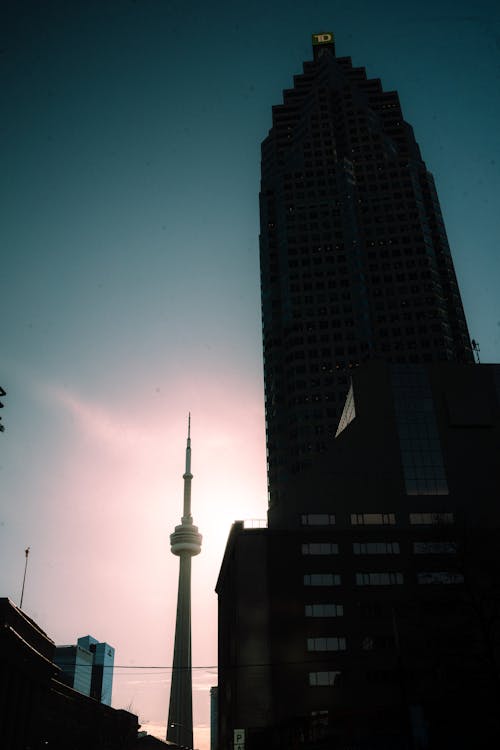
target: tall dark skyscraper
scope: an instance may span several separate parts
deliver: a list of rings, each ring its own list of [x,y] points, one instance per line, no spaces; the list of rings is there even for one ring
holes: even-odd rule
[[[304,63],[303,74],[294,77],[294,88],[284,91],[283,104],[273,107],[271,130],[262,145],[261,214],[260,251],[270,513],[270,523],[288,482],[310,465],[314,456],[324,452],[334,438],[349,383],[349,369],[370,358],[400,363],[447,361],[473,362],[473,354],[433,177],[426,168],[411,126],[404,120],[397,91],[384,91],[379,79],[368,79],[363,67],[353,67],[350,57],[336,57],[332,33],[313,35],[314,61]]]
[[[500,365],[475,365],[434,182],[422,159],[410,126],[403,120],[397,92],[384,92],[379,79],[371,80],[346,57],[336,57],[332,34],[313,36],[314,57],[273,112],[273,126],[262,147],[261,220],[260,244],[269,494],[268,528],[247,528],[241,520],[232,525],[216,588],[219,599],[219,640],[218,731],[220,750],[239,746],[249,750],[295,748],[306,750],[461,750],[497,745],[500,732],[498,714],[500,646],[499,605],[500,556],[497,540],[500,533],[498,448],[500,443]]]

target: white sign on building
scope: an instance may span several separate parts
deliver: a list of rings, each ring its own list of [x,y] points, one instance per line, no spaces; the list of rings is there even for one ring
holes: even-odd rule
[[[245,729],[234,729],[234,750],[245,750]]]

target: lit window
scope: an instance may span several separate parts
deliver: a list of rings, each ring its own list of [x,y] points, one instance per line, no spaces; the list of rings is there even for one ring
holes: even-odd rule
[[[455,542],[447,541],[443,542],[435,541],[431,542],[413,542],[413,552],[416,554],[456,554],[457,550],[457,545]]]
[[[302,555],[325,555],[338,554],[339,551],[338,544],[334,543],[303,543],[302,546]]]
[[[346,637],[336,637],[329,637],[307,638],[307,651],[346,651]]]
[[[377,542],[359,543],[355,542],[353,545],[353,550],[354,554],[400,554],[400,547],[398,542]]]
[[[352,525],[395,525],[395,513],[352,513],[350,517]]]
[[[435,525],[454,524],[454,517],[453,513],[442,512],[438,513],[423,512],[425,513],[410,513],[409,518],[411,525]]]
[[[317,672],[309,672],[309,686],[333,686],[339,682],[341,675],[341,671],[321,671]]]
[[[335,525],[335,514],[303,514],[301,517],[301,525],[307,525],[314,526],[319,525],[324,526]]]
[[[385,585],[396,585],[403,584],[404,581],[402,572],[360,572],[356,574],[356,585],[362,586]]]
[[[305,617],[338,617],[343,616],[343,605],[339,604],[317,603],[319,604],[305,604]]]
[[[341,578],[340,574],[328,573],[317,573],[313,574],[304,574],[304,578],[303,578],[305,586],[335,586],[341,584]]]
[[[428,572],[423,572],[417,573],[417,584],[462,584],[464,581],[464,576],[460,573],[445,571],[432,571]]]

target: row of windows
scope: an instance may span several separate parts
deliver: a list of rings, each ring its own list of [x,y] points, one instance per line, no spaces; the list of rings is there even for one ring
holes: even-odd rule
[[[334,636],[336,637],[323,637],[307,638],[307,651],[346,651],[346,637]]]
[[[400,547],[398,542],[379,542],[357,543],[353,543],[353,550],[354,554],[400,554]]]
[[[350,515],[350,521],[352,525],[395,525],[395,513],[358,513]]]
[[[315,604],[305,604],[305,616],[308,617],[318,618],[323,617],[341,617],[344,613],[343,605],[332,603],[319,603]]]
[[[339,669],[334,671],[320,671],[308,673],[308,681],[310,687],[328,687],[339,686],[343,675]],[[366,676],[367,681],[372,684],[393,684],[400,685],[401,676],[397,670],[391,670],[377,669],[367,671]],[[430,673],[429,677],[435,677],[434,673]]]
[[[337,670],[333,671],[327,671],[309,672],[309,685],[314,687],[319,686],[333,686],[337,684],[340,680],[341,676],[341,672]]]
[[[448,525],[454,523],[454,514],[450,512],[416,512],[409,514],[409,521],[411,525]],[[393,513],[353,513],[349,515],[351,525],[396,525],[396,515]],[[336,518],[335,514],[320,513],[310,513],[300,515],[301,525],[310,526],[332,526],[336,524]]]
[[[330,573],[312,573],[310,574],[304,574],[303,581],[305,586],[334,586],[341,585],[341,578],[340,574]]]
[[[392,541],[390,542],[353,542],[352,547],[354,555],[389,554],[400,554],[400,546],[399,542]],[[457,546],[455,542],[449,541],[420,541],[418,542],[413,542],[413,552],[416,554],[455,554],[457,551]],[[318,543],[306,543],[302,544],[302,555],[331,555],[339,553],[339,545],[336,543],[329,543],[322,542]]]
[[[363,573],[355,573],[355,579],[356,585],[363,586],[370,585],[399,585],[404,583],[404,578],[402,573],[398,572],[365,572]]]
[[[404,581],[403,573],[390,571],[388,572],[359,572],[355,573],[355,584],[358,586],[375,586],[402,585]],[[417,572],[417,584],[462,584],[464,581],[464,576],[460,573],[448,571],[429,571],[425,572]],[[340,573],[308,573],[303,576],[304,586],[340,586],[342,582]],[[311,614],[306,616],[321,616]],[[313,607],[317,605],[306,605]]]

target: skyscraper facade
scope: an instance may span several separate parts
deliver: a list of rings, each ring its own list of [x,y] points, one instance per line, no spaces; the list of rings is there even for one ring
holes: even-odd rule
[[[410,125],[404,120],[397,92],[383,90],[380,80],[367,78],[365,68],[353,66],[350,57],[337,57],[332,33],[313,35],[314,60],[304,63],[302,74],[294,77],[294,88],[284,91],[283,103],[273,107],[272,127],[262,146],[260,251],[270,519],[285,500],[286,488],[333,441],[348,388],[350,369],[369,358],[401,363],[445,361],[472,362],[473,357],[462,304],[433,177],[427,169]]]
[[[238,520],[232,527],[217,583],[219,602],[219,750],[230,750],[236,737],[244,738],[245,750],[262,747],[349,750],[439,750],[489,746],[492,736],[500,736],[497,713],[500,642],[494,581],[500,577],[500,557],[495,540],[500,532],[498,448],[500,441],[500,366],[475,365],[434,182],[424,163],[411,128],[403,119],[397,93],[388,91],[345,57],[337,57],[331,33],[313,36],[313,57],[273,111],[273,126],[262,147],[261,218],[260,248],[269,499],[268,528],[251,529]]]
[[[111,707],[114,659],[115,649],[107,643],[101,642],[89,635],[87,636],[78,638],[76,645],[58,646],[56,648],[54,661],[61,669],[67,683],[79,692],[89,696]]]
[[[68,685],[84,695],[90,696],[93,657],[89,651],[80,645],[62,645],[55,648],[54,662],[61,668],[63,679]]]
[[[78,639],[77,644],[91,652],[93,656],[92,673],[90,689],[90,696],[111,707],[114,661],[115,649],[107,643],[101,642],[89,635]]]
[[[175,636],[171,686],[166,740],[186,748],[193,748],[192,682],[191,645],[191,558],[200,553],[202,538],[193,522],[191,511],[191,456],[190,417],[189,415],[185,470],[183,477],[184,483],[184,492],[183,513],[180,525],[176,526],[174,532],[170,537],[172,554],[179,556],[179,576]]]

